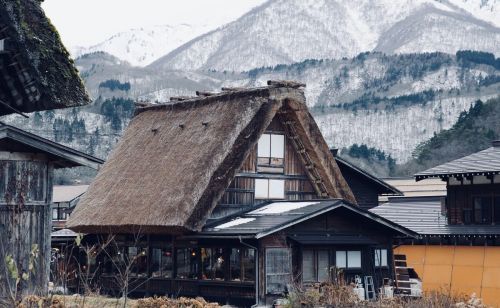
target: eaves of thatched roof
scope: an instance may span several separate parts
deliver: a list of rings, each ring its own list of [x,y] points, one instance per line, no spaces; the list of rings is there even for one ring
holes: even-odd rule
[[[210,214],[261,135],[278,113],[285,118],[289,125],[293,125],[296,136],[302,143],[314,166],[315,175],[325,191],[321,193],[324,198],[341,198],[355,202],[351,191],[342,176],[314,120],[307,110],[303,90],[283,85],[232,91],[180,101],[169,104],[140,108],[122,138],[70,217],[67,226],[76,231],[89,233],[106,232],[116,233],[131,232],[154,233],[196,231],[201,230]]]
[[[56,30],[45,15],[38,0],[0,0],[0,116],[18,111],[27,112],[84,105],[91,102],[72,60],[62,43]]]

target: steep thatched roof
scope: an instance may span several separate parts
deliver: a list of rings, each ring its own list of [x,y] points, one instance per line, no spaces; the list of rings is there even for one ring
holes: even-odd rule
[[[45,15],[38,0],[0,0],[0,115],[14,113],[12,107],[19,111],[26,112],[83,105],[87,104],[90,100],[74,65],[61,41],[57,32]]]
[[[314,176],[318,177],[315,182],[321,182],[324,197],[342,198],[355,202],[352,193],[342,177],[325,141],[307,108],[302,90],[287,86],[274,85],[267,87],[227,92],[168,104],[141,108],[131,122],[123,137],[72,214],[67,227],[82,232],[141,232],[145,233],[199,231],[255,144],[278,112],[285,118],[289,125],[293,125],[296,138],[300,139],[313,164]]]

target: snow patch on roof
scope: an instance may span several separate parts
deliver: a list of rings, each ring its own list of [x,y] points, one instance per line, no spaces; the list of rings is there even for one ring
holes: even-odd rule
[[[223,229],[228,228],[242,224],[244,224],[255,220],[255,218],[238,218],[236,219],[231,221],[220,225],[213,228],[218,229]]]
[[[259,209],[250,212],[247,214],[254,215],[277,214],[279,214],[287,212],[305,207],[316,204],[320,203],[318,202],[278,202],[276,203],[272,203]]]
[[[61,186],[54,186],[53,189],[53,200],[51,200],[55,203],[60,202],[69,202],[85,193],[89,185],[65,185]]]

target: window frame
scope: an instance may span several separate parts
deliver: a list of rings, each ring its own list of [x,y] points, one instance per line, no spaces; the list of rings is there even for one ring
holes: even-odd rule
[[[500,197],[500,193],[492,192],[491,193],[475,194],[470,195],[468,199],[468,203],[462,207],[462,223],[465,225],[500,225],[500,205],[496,206],[495,203]],[[476,203],[475,203],[477,199],[485,199],[489,200],[487,207],[481,201],[481,209],[476,208]],[[481,222],[478,221],[477,213],[480,213],[481,217]],[[487,217],[486,221],[483,220],[486,213]]]
[[[282,132],[275,132],[269,131],[262,134],[258,141],[257,145],[256,156],[256,168],[258,173],[276,173],[283,174],[284,172],[285,161],[286,151],[286,135]],[[261,153],[261,150],[262,138],[268,139],[269,144],[265,150],[266,153]],[[276,151],[272,149],[278,147],[276,145],[273,147],[273,144],[277,144],[279,141],[283,144],[280,146],[281,150]],[[276,141],[279,136],[280,140]]]
[[[301,274],[303,283],[312,283],[323,282],[327,281],[330,274],[329,272],[332,265],[331,258],[331,250],[323,248],[311,248],[307,247],[302,250],[301,258]],[[312,280],[308,280],[304,279],[304,252],[312,252]],[[320,280],[320,253],[326,253],[327,257],[327,269],[326,274],[327,278],[323,280]]]
[[[375,248],[374,251],[374,264],[376,268],[387,268],[389,265],[389,251],[387,248],[383,248],[382,247],[378,248]],[[384,258],[383,254],[381,253],[385,251],[385,265],[383,264]],[[380,255],[380,259],[377,258],[377,255]],[[378,264],[377,265],[377,260],[380,263]]]
[[[289,282],[291,282],[293,276],[292,253],[291,248],[287,247],[266,247],[264,252],[265,256],[264,266],[265,282],[265,294],[281,294],[285,290],[274,292],[269,291],[269,276],[288,276]],[[288,273],[269,273],[268,265],[269,255],[268,253],[274,250],[279,250],[286,251],[288,259],[286,265],[288,268]],[[286,287],[287,282],[284,287]]]
[[[150,269],[150,277],[153,279],[174,279],[174,254],[171,246],[169,247],[161,247],[151,246],[150,248],[151,254],[149,263]],[[154,268],[153,264],[155,256],[154,257],[155,250],[160,252],[159,256],[158,271],[159,275],[155,276],[154,273]],[[170,270],[165,270],[164,258],[170,258]],[[170,256],[164,256],[165,252],[170,252]],[[165,272],[167,272],[170,271],[170,276],[165,275]]]
[[[345,249],[343,250],[335,250],[335,266],[342,269],[347,270],[353,270],[362,269],[363,265],[363,255],[362,250]],[[355,266],[350,266],[349,263],[349,252],[355,252],[359,253],[359,261],[360,265],[359,267]],[[345,255],[345,267],[340,267],[337,262],[338,262],[337,254],[343,252]]]
[[[227,279],[229,282],[236,283],[246,283],[255,282],[255,273],[256,257],[256,253],[255,249],[244,247],[229,247],[229,271]],[[247,253],[253,252],[253,256],[251,259],[251,263],[250,268],[253,273],[253,278],[249,279],[245,276],[249,267],[245,266],[243,261],[245,258],[245,252],[249,252]],[[237,261],[239,266],[238,271],[234,271],[232,270],[233,266],[232,260],[233,252],[234,250],[238,250],[238,257]],[[239,280],[233,279],[233,272],[235,273],[238,272]]]
[[[286,198],[286,192],[285,185],[286,187],[285,179],[281,179],[259,178],[255,178],[254,189],[254,199],[257,200],[285,200]],[[275,196],[271,197],[271,181],[276,182],[274,183],[278,182],[282,183],[283,191],[282,197],[277,197]],[[264,198],[264,194],[257,193],[257,187],[259,187],[262,185],[258,185],[258,181],[262,183],[267,182],[267,186],[263,185],[267,187],[267,193]]]
[[[173,275],[173,279],[186,280],[198,280],[200,275],[200,262],[201,264],[200,255],[200,249],[193,247],[175,247],[174,256],[174,271],[175,275]],[[189,263],[185,262],[187,263],[183,266],[187,266],[188,268],[187,272],[183,272],[183,274],[186,273],[186,276],[181,277],[179,274],[180,265],[179,267],[179,250],[189,251],[189,254],[183,254],[189,257],[184,259],[189,261]],[[191,267],[194,267],[194,271],[191,271]],[[190,255],[194,258],[189,258]],[[195,253],[194,257],[192,254]]]

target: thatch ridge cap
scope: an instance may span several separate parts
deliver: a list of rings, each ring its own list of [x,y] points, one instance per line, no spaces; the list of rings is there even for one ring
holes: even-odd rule
[[[164,103],[153,105],[149,105],[136,108],[134,116],[146,111],[156,111],[168,109],[187,108],[198,106],[214,102],[230,101],[236,98],[240,98],[253,95],[271,95],[271,89],[282,89],[290,91],[296,91],[303,92],[302,90],[295,87],[278,84],[279,85],[273,85],[258,87],[251,87],[234,91],[222,91],[209,96],[201,96],[180,100],[173,100]]]

